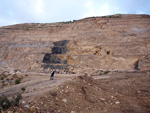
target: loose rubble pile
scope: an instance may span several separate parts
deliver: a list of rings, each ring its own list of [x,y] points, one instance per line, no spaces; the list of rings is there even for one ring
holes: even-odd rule
[[[56,89],[49,92],[45,94],[35,98],[33,102],[27,102],[23,101],[21,105],[19,107],[8,109],[12,111],[23,112],[28,112],[35,113],[33,112],[42,113],[122,113],[120,112],[126,113],[133,112],[139,113],[143,113],[150,112],[150,88],[149,90],[150,85],[150,83],[149,85],[150,80],[148,76],[140,77],[127,77],[124,79],[100,79],[96,80],[91,77],[85,76],[78,76],[80,77],[75,77],[71,80],[64,83],[57,87]]]
[[[0,89],[6,87],[7,86],[16,85],[14,84],[18,84],[22,81],[21,80],[27,76],[29,76],[27,74],[20,72],[22,71],[15,70],[11,70],[13,71],[4,71],[0,73]]]

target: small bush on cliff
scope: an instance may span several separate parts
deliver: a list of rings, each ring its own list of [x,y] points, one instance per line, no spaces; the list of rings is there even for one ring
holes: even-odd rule
[[[17,78],[15,81],[15,84],[19,84],[20,82],[19,78],[18,80]]]
[[[0,97],[0,112],[2,110],[6,110],[7,109],[11,106],[18,106],[20,101],[22,98],[21,94],[18,94],[15,98],[14,95],[12,100],[10,100],[4,95],[1,96],[3,97]]]
[[[16,106],[20,105],[19,104],[19,102],[22,98],[22,95],[19,93],[15,98],[13,95],[13,98],[11,102],[11,105]]]
[[[2,97],[0,97],[0,110],[4,110],[9,108],[11,105],[11,103],[6,96],[2,95]]]
[[[23,88],[20,89],[23,91],[27,90],[23,87]]]
[[[104,71],[104,74],[109,74],[110,71]]]
[[[5,78],[1,77],[1,81],[2,80]]]

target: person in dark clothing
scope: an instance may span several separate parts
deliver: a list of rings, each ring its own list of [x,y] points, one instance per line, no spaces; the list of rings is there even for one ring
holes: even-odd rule
[[[53,80],[54,75],[54,71],[51,72],[50,80]]]

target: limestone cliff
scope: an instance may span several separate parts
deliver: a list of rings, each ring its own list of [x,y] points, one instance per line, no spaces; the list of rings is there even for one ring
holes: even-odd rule
[[[123,15],[119,14],[117,15],[106,16],[100,17],[95,17],[87,18],[75,21],[55,23],[39,24],[34,23],[13,25],[11,26],[0,27],[0,69],[17,69],[30,71],[43,72],[48,72],[54,69],[60,72],[76,73],[81,72],[90,72],[102,69],[107,70],[150,70],[150,15]]]

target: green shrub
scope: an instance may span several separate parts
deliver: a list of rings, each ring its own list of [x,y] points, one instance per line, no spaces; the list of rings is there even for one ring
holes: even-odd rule
[[[23,87],[23,88],[20,89],[23,91],[27,90]]]
[[[11,102],[8,100],[6,96],[2,95],[2,97],[0,97],[0,110],[4,110],[9,108],[11,106]]]
[[[111,71],[105,71],[104,74],[107,74]]]
[[[19,101],[22,99],[22,95],[20,94],[18,94],[15,98],[14,95],[12,101],[11,99],[11,104],[14,106],[18,106],[19,105]]]
[[[1,77],[1,81],[2,80],[5,78]]]
[[[5,96],[3,94],[1,98],[0,96],[0,110],[5,110],[9,108],[11,106],[18,106],[20,101],[22,98],[21,94],[18,94],[15,98],[14,95],[12,100],[7,100],[9,99]]]
[[[15,84],[19,84],[20,82],[19,78],[18,80],[17,78],[15,81]]]
[[[5,82],[3,79],[2,83],[4,84]]]

